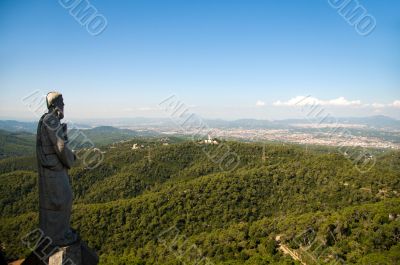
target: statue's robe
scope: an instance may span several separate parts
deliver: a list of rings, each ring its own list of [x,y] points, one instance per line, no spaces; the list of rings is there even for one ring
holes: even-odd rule
[[[44,234],[52,240],[52,244],[56,246],[65,246],[73,243],[76,239],[76,234],[71,231],[70,224],[70,220],[73,197],[68,174],[68,170],[72,165],[76,158],[72,151],[69,149],[65,140],[64,133],[61,123],[55,112],[50,112],[43,115],[38,123],[36,149],[38,164],[39,182],[39,225]]]

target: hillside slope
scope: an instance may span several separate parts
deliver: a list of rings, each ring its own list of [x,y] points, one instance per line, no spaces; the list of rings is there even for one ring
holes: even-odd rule
[[[204,257],[217,264],[274,264],[290,264],[291,259],[277,251],[276,235],[281,234],[285,243],[294,248],[300,247],[296,239],[311,228],[323,240],[325,248],[350,264],[356,264],[362,257],[373,256],[378,259],[396,254],[398,249],[399,219],[388,220],[389,214],[400,214],[399,204],[400,178],[400,153],[390,152],[380,155],[374,167],[366,173],[360,173],[351,161],[332,149],[312,151],[296,146],[272,144],[268,145],[227,142],[223,143],[241,158],[235,170],[223,170],[209,159],[206,153],[219,154],[218,146],[206,146],[188,142],[164,146],[162,140],[149,140],[140,142],[143,148],[132,150],[132,145],[139,140],[121,143],[107,147],[105,159],[101,166],[93,170],[88,170],[79,165],[70,171],[75,195],[75,204],[73,212],[73,225],[102,256],[102,264],[118,264],[140,262],[164,264],[180,264],[183,255],[176,257],[177,244],[187,240],[197,246]],[[19,240],[25,233],[37,225],[37,209],[36,174],[25,165],[10,167],[8,162],[3,166],[10,169],[0,175],[1,193],[0,207],[3,225],[0,231],[0,238],[8,258],[12,259],[23,256],[26,252]],[[173,240],[175,236],[164,231],[174,231],[180,235],[177,243]],[[174,244],[165,246],[164,234]],[[325,257],[325,262],[333,262],[333,257]],[[391,260],[387,259],[381,264],[390,264]],[[335,240],[329,237],[333,233]]]

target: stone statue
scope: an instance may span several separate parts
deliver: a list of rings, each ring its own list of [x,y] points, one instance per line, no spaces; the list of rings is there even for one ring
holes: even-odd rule
[[[37,132],[36,151],[38,164],[39,182],[39,230],[44,239],[40,241],[33,252],[24,260],[23,265],[61,265],[65,264],[84,265],[94,265],[98,264],[98,256],[85,242],[81,240],[75,231],[71,229],[70,224],[71,213],[73,197],[69,178],[68,171],[76,160],[75,154],[68,148],[67,125],[60,122],[64,116],[64,104],[62,95],[57,92],[49,92],[46,97],[48,112],[41,117],[38,124]]]
[[[60,121],[64,116],[64,104],[62,95],[57,92],[49,92],[46,98],[48,112],[43,115],[38,123],[36,150],[38,163],[39,183],[39,228],[51,239],[54,246],[67,246],[73,244],[77,239],[77,235],[70,229],[70,220],[72,204],[72,192],[69,180],[68,170],[73,164],[76,159],[75,155],[68,147],[67,128],[66,124],[62,124]]]

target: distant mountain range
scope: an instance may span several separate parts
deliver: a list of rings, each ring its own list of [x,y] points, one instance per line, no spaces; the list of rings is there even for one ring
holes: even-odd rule
[[[24,122],[13,120],[0,120],[0,129],[12,132],[24,131],[27,132],[36,133],[37,122]]]
[[[203,122],[212,128],[236,128],[259,129],[269,129],[288,128],[298,124],[318,124],[322,123],[339,124],[354,124],[363,125],[372,128],[385,128],[400,129],[400,120],[381,115],[376,116],[362,117],[332,118],[320,119],[296,119],[274,120],[240,119],[231,121],[220,119],[204,119]],[[117,133],[127,135],[132,134],[133,131],[122,128],[137,127],[173,127],[177,126],[171,119],[165,118],[126,118],[122,119],[115,119],[93,120],[90,124],[80,123],[74,124],[74,127],[81,129],[94,129],[93,133]],[[12,132],[19,132],[23,131],[32,133],[36,132],[37,122],[24,122],[13,120],[0,120],[0,129]],[[144,130],[140,132],[134,132],[133,135],[153,135],[157,133]],[[103,126],[104,124],[112,126]]]
[[[131,139],[135,137],[150,137],[157,136],[160,134],[152,131],[137,131],[133,130],[116,128],[111,126],[100,126],[90,129],[85,129],[81,130],[86,136],[88,138],[97,146],[101,146],[110,144],[116,142]],[[73,135],[75,130],[75,129],[69,131],[69,135]]]
[[[6,130],[0,129],[0,158],[12,156],[20,156],[33,155],[35,151],[35,145],[36,137],[33,131],[32,126],[37,124],[26,122],[9,121],[8,126],[4,126],[4,127],[12,130]],[[151,131],[137,131],[125,129],[121,129],[109,126],[101,126],[91,129],[82,129],[81,132],[85,135],[75,134],[76,129],[71,129],[69,132],[70,139],[75,137],[75,141],[77,148],[89,147],[87,139],[88,139],[97,147],[99,147],[117,142],[131,139],[137,137],[149,137],[158,136],[158,133]],[[31,132],[27,131],[31,129]]]
[[[21,121],[13,120],[0,120],[0,130],[4,130],[12,132],[19,132],[23,131],[32,133],[36,133],[38,121],[25,122]],[[86,124],[76,123],[78,124],[74,124],[74,127],[76,127],[80,129],[89,129],[93,127]]]
[[[270,120],[243,119],[231,121],[217,120],[207,120],[208,125],[211,127],[223,127],[230,128],[228,127],[257,128],[276,128],[289,127],[295,124],[318,124],[322,123],[327,124],[354,124],[363,125],[374,128],[380,128],[384,127],[393,128],[400,128],[400,121],[386,116],[378,115],[380,116],[360,117],[339,118],[313,119],[291,119],[268,121]]]

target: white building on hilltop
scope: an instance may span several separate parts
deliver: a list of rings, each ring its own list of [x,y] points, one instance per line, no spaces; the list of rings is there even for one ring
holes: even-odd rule
[[[212,139],[209,133],[208,135],[208,139],[202,141],[201,143],[208,144],[213,144],[217,145],[218,143],[218,141]]]
[[[137,143],[135,143],[134,145],[133,143],[132,150],[140,149],[139,148],[139,147]]]

